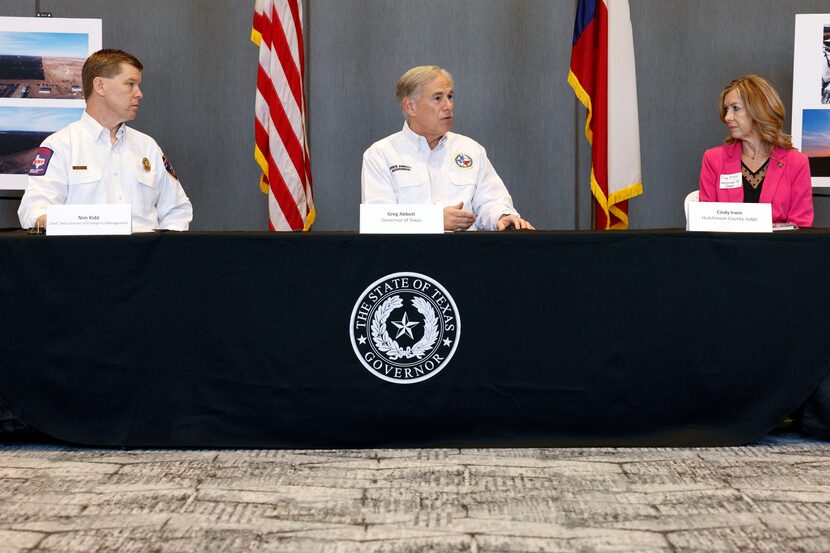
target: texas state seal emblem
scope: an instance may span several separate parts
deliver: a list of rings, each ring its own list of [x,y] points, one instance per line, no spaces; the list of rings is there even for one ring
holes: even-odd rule
[[[461,326],[459,311],[452,297],[443,286],[426,275],[410,272],[400,272],[385,276],[368,286],[356,301],[350,317],[350,337],[353,348],[362,365],[373,375],[386,381],[399,384],[417,383],[429,379],[445,368],[453,356],[460,340]]]

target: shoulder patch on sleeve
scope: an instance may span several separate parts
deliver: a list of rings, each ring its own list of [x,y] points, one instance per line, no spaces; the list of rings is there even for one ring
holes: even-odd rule
[[[49,163],[54,152],[52,149],[45,147],[40,147],[37,151],[28,174],[31,176],[44,176],[47,170]]]
[[[174,178],[178,180],[176,173],[171,164],[168,157],[167,158],[166,154],[162,153],[162,158],[164,166],[168,173]]]

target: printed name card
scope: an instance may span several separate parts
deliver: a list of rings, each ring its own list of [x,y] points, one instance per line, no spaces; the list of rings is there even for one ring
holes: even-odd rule
[[[402,204],[360,204],[360,234],[442,234],[444,230],[443,225],[443,209],[440,205]]]
[[[89,235],[131,235],[131,204],[105,204],[101,205],[81,204],[69,204],[67,205],[47,205],[47,214],[46,234],[50,236]]]
[[[691,202],[689,206],[689,214],[687,222],[687,231],[736,232],[747,232],[760,233],[773,231],[772,224],[771,204],[761,203]]]

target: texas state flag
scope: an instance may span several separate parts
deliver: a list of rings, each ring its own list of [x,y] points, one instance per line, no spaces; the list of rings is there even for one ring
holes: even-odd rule
[[[627,200],[642,193],[636,82],[633,37],[628,0],[578,0],[568,83],[587,110],[586,135],[592,150],[591,188],[596,212],[594,229],[626,229],[629,223]]]

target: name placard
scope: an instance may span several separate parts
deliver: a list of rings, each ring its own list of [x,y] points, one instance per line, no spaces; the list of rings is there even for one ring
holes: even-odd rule
[[[360,204],[360,234],[440,234],[444,233],[443,222],[443,209],[440,205],[424,204]]]
[[[761,203],[696,202],[691,202],[689,206],[689,214],[687,222],[687,231],[739,232],[747,232],[760,233],[773,231],[772,224],[771,204]]]
[[[58,205],[47,205],[47,215],[46,234],[51,236],[86,235],[131,235],[131,204],[74,204]]]

